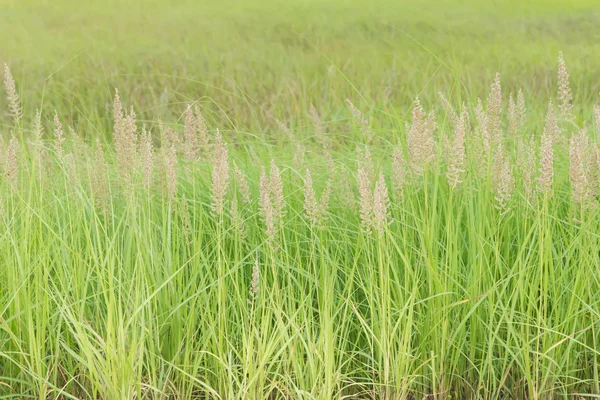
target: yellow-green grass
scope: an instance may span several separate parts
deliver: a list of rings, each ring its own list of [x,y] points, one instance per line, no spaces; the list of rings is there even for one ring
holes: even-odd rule
[[[61,0],[43,5],[26,2],[3,2],[1,32],[0,55],[11,67],[24,108],[24,121],[14,124],[7,112],[2,117],[0,208],[0,394],[2,398],[73,399],[403,399],[590,398],[599,397],[600,232],[598,204],[574,202],[569,139],[584,127],[589,137],[588,155],[598,144],[592,113],[598,90],[598,13],[593,2],[448,2],[274,2],[119,2],[81,5]],[[523,185],[528,169],[518,158],[518,143],[533,134],[537,158],[549,100],[556,102],[557,51],[564,51],[574,95],[575,122],[559,119],[560,132],[554,144],[552,196],[537,192],[529,198]],[[364,233],[358,207],[352,210],[346,200],[358,196],[359,159],[367,140],[345,103],[348,97],[362,110],[376,138],[368,144],[377,174],[383,173],[391,197],[389,225],[381,232]],[[392,153],[397,146],[408,157],[406,122],[410,123],[414,96],[437,114],[436,158],[421,175],[411,174],[401,194],[393,191]],[[496,70],[503,76],[502,145],[516,183],[505,210],[497,200],[498,145],[482,157],[474,109],[479,96],[485,101]],[[137,136],[145,123],[156,147],[151,189],[144,186],[144,170],[137,164],[125,186],[122,156],[113,149],[113,88],[137,114]],[[454,129],[436,94],[443,91],[457,109],[465,101],[473,129],[466,138],[467,160],[462,184],[453,190],[445,177],[450,163],[443,141],[454,139]],[[176,194],[169,193],[170,127],[181,136],[188,103],[197,104],[207,120],[210,140],[195,163],[184,159],[189,143],[177,146]],[[281,170],[286,213],[276,234],[269,240],[260,202],[260,170],[273,160]],[[217,129],[228,145],[230,167],[235,162],[250,181],[251,202],[243,203],[242,188],[231,173],[224,215],[213,213]],[[305,167],[310,168],[318,199],[332,180],[331,202],[320,230],[305,219]],[[524,126],[509,134],[507,98],[522,87],[528,112]],[[598,195],[597,158],[584,159],[591,198]],[[52,118],[56,109],[68,139],[57,148]],[[43,142],[35,143],[34,109],[42,108]],[[235,198],[246,232],[233,222],[229,207]],[[324,134],[309,120],[311,103],[323,120]],[[96,138],[104,152],[105,163],[98,162]],[[296,158],[299,146],[306,150],[305,160]],[[539,159],[532,169],[539,178]],[[84,139],[78,142],[68,125]]]

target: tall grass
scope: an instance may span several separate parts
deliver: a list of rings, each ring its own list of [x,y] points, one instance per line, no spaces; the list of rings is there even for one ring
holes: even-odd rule
[[[348,117],[357,121],[351,137],[329,133],[316,108],[311,108],[314,132],[294,132],[283,124],[274,139],[241,139],[238,133],[207,126],[200,109],[188,108],[183,124],[147,120],[144,128],[114,92],[113,141],[89,140],[63,126],[59,115],[41,110],[32,129],[23,122],[20,100],[7,67],[5,78],[13,124],[2,145],[0,268],[0,392],[5,398],[182,399],[199,398],[280,399],[549,398],[600,395],[598,368],[600,305],[598,190],[599,150],[594,122],[571,116],[569,78],[561,58],[558,90],[559,115],[551,103],[545,120],[525,111],[526,95],[508,105],[497,76],[486,100],[472,105],[464,98],[449,98],[427,113],[416,99],[410,122],[385,135],[373,128],[372,118],[349,100]]]

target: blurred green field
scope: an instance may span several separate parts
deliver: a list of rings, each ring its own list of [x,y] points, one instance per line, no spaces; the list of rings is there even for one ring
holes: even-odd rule
[[[423,1],[412,0],[396,1],[230,1],[128,1],[78,2],[66,0],[48,1],[3,1],[1,6],[0,61],[9,63],[21,90],[27,118],[32,118],[36,106],[57,111],[67,119],[81,113],[73,123],[83,131],[98,131],[99,120],[105,120],[107,125],[113,89],[118,87],[144,120],[179,118],[186,103],[200,102],[208,117],[224,129],[259,132],[276,127],[275,118],[304,127],[308,108],[311,103],[327,118],[331,132],[344,117],[346,97],[371,114],[381,113],[373,123],[388,126],[388,115],[403,116],[415,95],[420,94],[424,104],[437,103],[436,92],[443,91],[462,99],[483,96],[497,71],[501,73],[506,93],[522,85],[528,99],[535,99],[542,109],[554,89],[556,54],[562,49],[569,66],[576,104],[587,107],[596,101],[599,90],[600,56],[600,12],[594,0],[465,1],[447,0]]]

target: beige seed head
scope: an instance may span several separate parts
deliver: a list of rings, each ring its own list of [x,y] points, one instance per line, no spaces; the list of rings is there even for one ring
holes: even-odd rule
[[[141,167],[143,187],[147,190],[152,187],[154,180],[154,152],[155,152],[153,143],[151,133],[147,131],[145,126],[143,126],[139,146],[139,155],[140,159],[139,163]]]
[[[210,135],[208,127],[205,119],[198,106],[194,106],[195,125],[197,133],[199,144],[205,153],[207,152],[207,148],[210,141]]]
[[[392,157],[392,187],[395,194],[399,199],[403,198],[403,191],[404,187],[409,183],[407,178],[408,174],[406,163],[403,152],[402,148],[400,146],[396,146],[393,152]]]
[[[164,126],[161,133],[161,146],[162,160],[165,180],[166,182],[168,195],[171,200],[175,200],[177,193],[177,156],[176,145],[173,139],[173,135],[170,128]]]
[[[18,157],[19,147],[19,143],[13,134],[6,151],[6,158],[5,175],[6,179],[10,186],[13,191],[16,190],[18,184],[19,178],[19,161]]]
[[[244,204],[249,204],[251,200],[251,195],[248,182],[245,175],[237,165],[234,160],[234,172],[236,180],[236,185],[238,190],[241,195]]]
[[[554,161],[553,140],[553,134],[552,129],[545,129],[541,139],[540,157],[540,164],[538,182],[538,192],[543,195],[547,195],[549,198],[552,194],[552,190]]]
[[[285,135],[288,140],[293,141],[295,140],[294,136],[291,130],[286,124],[281,121],[277,119],[275,120],[279,130]]]
[[[189,104],[185,112],[184,127],[184,142],[183,151],[185,159],[189,161],[194,162],[198,160],[200,149],[200,145],[198,135],[198,128],[197,121],[191,106]]]
[[[260,270],[258,258],[257,258],[253,267],[252,272],[252,277],[250,285],[249,296],[249,300],[248,300],[250,304],[257,300],[260,287]]]
[[[372,234],[373,208],[373,201],[372,182],[367,171],[361,164],[358,169],[357,181],[358,185],[359,201],[359,210],[361,221],[361,230],[366,234]]]
[[[12,118],[15,126],[19,124],[23,116],[19,96],[17,92],[15,82],[13,78],[10,70],[7,64],[5,62],[4,67],[4,82],[9,108],[9,113]]]
[[[389,210],[390,206],[388,191],[383,173],[380,173],[374,189],[372,210],[373,208],[372,225],[379,235],[383,233],[387,225],[388,225],[392,222],[391,215]]]
[[[188,245],[192,246],[192,235],[193,229],[191,220],[191,216],[189,211],[188,204],[187,200],[181,198],[180,202],[181,213],[182,225],[185,238]]]
[[[234,197],[231,202],[230,216],[231,216],[232,225],[234,229],[242,240],[245,240],[247,237],[247,232],[244,221],[239,209],[236,196]]]
[[[331,195],[332,185],[332,180],[330,179],[326,182],[326,186],[321,195],[321,198],[319,202],[318,211],[318,220],[320,225],[327,220],[327,214]]]
[[[309,110],[309,115],[313,125],[315,136],[316,141],[325,149],[329,149],[331,146],[330,139],[327,137],[324,125],[320,116],[314,105],[311,104]]]
[[[569,152],[570,160],[570,174],[572,190],[572,200],[576,203],[582,203],[587,204],[590,196],[589,185],[585,172],[585,168],[584,161],[586,149],[586,134],[583,130],[578,134],[572,136],[570,140]]]
[[[73,153],[69,153],[64,157],[66,168],[67,175],[69,182],[69,189],[72,195],[75,195],[75,190],[77,186],[79,181],[78,179],[77,166],[75,157]]]
[[[39,109],[36,109],[36,113],[34,119],[33,131],[34,135],[34,139],[35,143],[39,146],[40,142],[43,147],[43,143],[44,129],[41,119],[41,113]]]
[[[262,167],[260,178],[260,193],[259,202],[260,214],[265,224],[267,237],[270,242],[273,242],[276,231],[276,218],[272,200],[270,183],[265,168]]]
[[[466,161],[465,138],[468,127],[468,114],[465,106],[463,103],[463,109],[459,121],[456,126],[452,143],[447,154],[447,158],[446,162],[448,166],[446,176],[449,184],[452,189],[455,189],[463,180],[463,175],[466,169]]]
[[[301,142],[295,139],[294,143],[294,147],[293,164],[295,169],[297,170],[301,170],[304,165],[305,151],[305,149]]]
[[[223,213],[225,205],[225,198],[229,187],[230,171],[227,146],[224,142],[222,136],[218,130],[215,139],[215,144],[213,158],[212,189],[211,194],[213,202],[211,207],[214,214],[221,216]]]
[[[515,136],[519,129],[518,124],[519,126],[517,111],[517,106],[514,101],[512,91],[509,95],[508,112],[509,133],[511,136]]]
[[[64,157],[64,151],[62,145],[65,140],[65,138],[62,125],[58,116],[57,112],[55,110],[54,123],[54,138],[55,136],[54,144],[55,150],[60,160]]]
[[[494,178],[496,206],[502,213],[502,215],[506,214],[510,209],[509,204],[513,194],[515,182],[510,161],[503,148],[501,143],[497,148],[494,157]]]
[[[370,182],[373,182],[375,179],[375,169],[372,157],[370,150],[368,146],[364,146],[364,148],[357,148],[358,155],[359,161],[359,165],[364,168]]]
[[[525,141],[523,138],[519,138],[518,147],[518,162],[517,164],[522,172],[522,181],[526,199],[529,203],[533,203],[535,199],[533,196],[534,191],[536,164],[535,143],[534,136],[530,135],[529,142]]]
[[[355,194],[353,190],[349,179],[346,173],[341,175],[340,182],[340,192],[341,196],[339,200],[340,200],[341,204],[348,208],[353,212],[357,211],[356,210],[355,198]]]
[[[454,130],[459,122],[459,117],[448,100],[447,99],[442,92],[439,92],[438,94],[441,100],[443,109],[446,114],[446,116],[452,127]]]
[[[546,123],[544,129],[544,134],[549,135],[553,142],[561,142],[560,129],[558,126],[557,120],[552,101],[550,101],[548,107],[546,119]]]
[[[94,155],[93,161],[88,160],[88,173],[90,177],[90,190],[93,196],[95,203],[100,210],[100,213],[105,216],[109,216],[109,206],[110,198],[109,185],[107,171],[108,166],[105,160],[104,152],[99,137],[96,140],[96,149]]]
[[[526,121],[526,112],[525,101],[522,89],[520,88],[518,92],[517,101],[517,113],[518,129],[523,129],[525,125]]]
[[[500,74],[497,72],[487,100],[487,113],[488,131],[491,136],[492,140],[495,144],[501,142],[502,134],[501,122],[502,104],[502,99],[500,79]]]
[[[271,160],[270,169],[270,178],[269,182],[275,218],[281,225],[285,214],[285,201],[283,189],[283,185],[281,177],[281,173],[274,160]]]
[[[133,187],[133,173],[136,167],[136,161],[138,160],[137,151],[138,147],[137,142],[137,129],[135,120],[136,116],[132,106],[128,115],[124,113],[118,90],[115,88],[115,96],[113,104],[114,132],[114,139],[117,165],[122,186],[126,191],[130,192]]]
[[[425,169],[435,159],[437,151],[437,145],[435,141],[434,134],[437,127],[435,120],[435,116],[433,112],[426,116],[418,98],[415,99],[412,116],[412,123],[407,132],[407,142],[410,167],[413,174],[419,176],[423,175]]]
[[[350,99],[347,98],[346,101],[351,112],[354,118],[359,125],[362,134],[366,143],[371,143],[373,140],[375,135],[373,131],[370,127],[368,121],[359,109],[352,103]]]
[[[558,85],[559,85],[557,98],[559,103],[560,117],[568,121],[572,121],[574,118],[572,100],[572,94],[569,82],[569,76],[563,56],[563,52],[559,52],[558,59]]]
[[[308,220],[312,226],[317,225],[318,221],[318,205],[315,192],[314,193],[313,183],[311,175],[309,168],[306,168],[304,182],[304,205],[305,215]]]

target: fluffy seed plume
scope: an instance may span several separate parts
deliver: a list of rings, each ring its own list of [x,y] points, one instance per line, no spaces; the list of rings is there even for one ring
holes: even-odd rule
[[[34,142],[39,151],[39,146],[43,147],[43,143],[44,129],[41,118],[41,113],[39,109],[36,109],[36,114],[35,114],[33,127],[34,141]]]
[[[357,148],[358,157],[359,163],[365,170],[370,181],[373,182],[375,179],[375,170],[373,161],[372,156],[370,150],[368,146],[364,146],[364,148]]]
[[[518,127],[519,129],[523,129],[525,125],[526,121],[526,111],[525,100],[522,89],[520,88],[518,92],[517,101],[517,115]]]
[[[44,128],[41,119],[41,112],[36,108],[36,113],[34,118],[33,131],[33,140],[32,142],[33,152],[36,158],[37,165],[38,171],[38,178],[41,178],[45,169],[46,157],[46,151],[44,145]]]
[[[509,205],[514,189],[514,176],[512,172],[512,168],[508,157],[504,151],[501,143],[496,150],[494,157],[494,179],[496,207],[501,211],[503,215],[510,210]]]
[[[260,287],[260,270],[258,258],[257,258],[253,267],[252,272],[252,278],[250,283],[249,298],[248,302],[251,304],[257,300]]]
[[[475,128],[475,134],[470,147],[469,146],[470,156],[475,160],[475,172],[479,178],[485,177],[488,169],[488,165],[489,155],[491,154],[492,146],[491,138],[488,129],[488,117],[483,107],[483,103],[479,97],[475,109],[475,114],[477,122],[477,126]]]
[[[442,92],[439,92],[438,94],[442,103],[442,106],[448,120],[453,128],[457,128],[456,127],[459,122],[459,117],[448,100],[447,99]]]
[[[135,164],[138,159],[137,154],[137,130],[135,120],[136,116],[132,107],[129,114],[125,115],[123,109],[118,90],[115,88],[115,96],[113,104],[114,134],[115,149],[118,169],[122,184],[125,189],[129,191],[132,187],[133,171],[136,166]]]
[[[313,180],[309,168],[306,168],[304,182],[304,204],[305,216],[308,220],[311,226],[313,227],[321,225],[326,219],[326,215],[329,203],[331,188],[331,180],[328,180],[327,185],[322,194],[321,199],[318,203],[316,195],[313,186]]]
[[[587,204],[590,199],[589,183],[586,176],[585,159],[585,155],[587,150],[587,135],[584,129],[579,134],[571,136],[569,148],[570,168],[570,177],[572,189],[572,200],[576,203],[580,203]]]
[[[21,106],[19,96],[17,92],[15,82],[13,78],[10,70],[7,64],[5,62],[4,67],[4,82],[9,108],[9,113],[15,125],[19,125],[23,115]]]
[[[341,175],[340,182],[340,197],[339,199],[342,205],[354,212],[356,211],[355,196],[352,186],[348,177],[346,173]]]
[[[315,107],[311,103],[309,110],[309,115],[312,122],[316,140],[324,149],[328,149],[331,147],[330,140],[327,136],[322,120],[318,112]]]
[[[318,222],[317,213],[318,215],[318,205],[315,192],[314,193],[313,183],[311,175],[309,168],[306,168],[304,182],[304,205],[305,215],[308,220],[312,226],[316,225]]]
[[[538,192],[543,195],[551,196],[552,194],[553,173],[554,165],[553,137],[555,133],[551,127],[549,128],[545,128],[541,138],[540,157],[539,155],[540,162],[538,182]],[[553,110],[551,102],[549,108],[549,114]]]
[[[319,222],[322,223],[327,219],[327,211],[328,211],[331,194],[332,186],[332,180],[330,179],[326,182],[326,186],[321,195],[321,198],[319,203],[318,212]]]
[[[388,191],[383,173],[380,173],[374,188],[372,210],[372,226],[378,234],[382,234],[384,231],[386,226],[391,223],[391,216],[389,211],[390,203]]]
[[[251,195],[248,182],[245,175],[234,161],[234,172],[236,181],[236,185],[238,190],[241,195],[244,204],[249,204],[251,200]]]
[[[572,121],[574,118],[572,100],[572,94],[569,82],[569,76],[563,56],[563,52],[559,52],[558,59],[558,93],[557,98],[559,103],[558,105],[560,112],[560,117],[568,121]]]
[[[373,207],[373,202],[372,181],[369,176],[369,174],[363,165],[359,165],[357,180],[358,185],[360,214],[361,222],[361,229],[363,233],[370,234],[372,233]]]
[[[93,161],[88,160],[88,172],[90,176],[89,186],[92,193],[95,204],[99,209],[101,214],[105,216],[109,216],[109,203],[110,199],[108,178],[106,173],[108,165],[105,160],[104,152],[99,137],[96,140],[96,149],[94,155]]]
[[[188,204],[187,200],[182,198],[179,203],[180,205],[180,210],[183,230],[186,241],[188,245],[192,245],[192,235],[193,229],[191,221],[191,216],[189,211]]]
[[[518,165],[522,172],[522,182],[526,200],[531,204],[534,200],[534,191],[536,164],[535,143],[533,135],[530,135],[529,141],[527,142],[522,138],[519,139],[518,146]]]
[[[370,127],[368,121],[359,109],[352,103],[350,99],[346,99],[349,108],[354,118],[359,125],[364,138],[366,143],[371,143],[374,138],[374,132]]]
[[[139,153],[142,176],[143,187],[147,190],[152,187],[154,180],[154,147],[151,134],[147,131],[145,126],[143,126],[139,146]]]
[[[163,126],[161,134],[161,142],[162,164],[168,195],[171,200],[175,200],[177,193],[177,157],[176,144],[173,139],[173,134],[170,128]]]
[[[446,162],[448,166],[446,177],[451,188],[454,189],[462,182],[466,166],[466,162],[465,139],[469,123],[468,120],[468,114],[465,106],[463,103],[463,110],[455,129],[453,140],[448,151],[446,152],[447,156]]]
[[[197,135],[200,147],[206,153],[207,149],[210,139],[210,135],[208,127],[205,119],[199,107],[194,105],[195,126],[197,131]]]
[[[220,216],[223,214],[225,203],[225,199],[229,185],[230,171],[227,146],[224,142],[221,134],[217,131],[214,150],[213,159],[212,187],[211,194],[213,203],[211,207],[214,214]]]
[[[264,223],[265,223],[267,237],[270,242],[274,241],[274,236],[276,232],[276,222],[275,211],[273,206],[270,183],[265,168],[262,167],[260,178],[260,196],[259,201],[260,213]]]
[[[402,149],[399,145],[395,147],[392,156],[392,187],[395,194],[398,198],[403,198],[403,191],[404,187],[409,183],[407,178],[408,174],[406,163]]]
[[[15,190],[18,184],[19,172],[19,163],[18,159],[19,143],[13,134],[6,151],[6,156],[5,175],[6,179],[10,186],[12,190]]]
[[[281,224],[285,215],[285,201],[282,182],[280,169],[279,169],[274,160],[271,160],[270,167],[270,178],[269,182],[275,216],[277,221]]]
[[[428,165],[435,160],[437,146],[433,135],[436,128],[435,117],[432,111],[427,117],[418,98],[415,99],[412,116],[412,124],[407,133],[408,154],[412,173],[420,177]]]
[[[65,140],[65,137],[62,125],[58,116],[58,114],[55,110],[54,121],[54,144],[55,150],[60,160],[64,157],[64,151],[62,145]]]
[[[501,142],[502,134],[501,122],[502,104],[502,99],[500,79],[500,74],[497,72],[487,100],[487,115],[488,131],[494,144]]]
[[[200,146],[198,134],[198,126],[196,117],[190,105],[189,104],[185,112],[184,127],[184,140],[183,153],[185,158],[189,161],[193,162],[198,160],[200,150]]]
[[[512,91],[509,96],[508,109],[508,116],[509,134],[512,136],[516,135],[519,129],[518,125],[519,125],[517,113],[517,106],[514,101]]]
[[[240,239],[245,240],[247,237],[247,231],[244,222],[244,220],[240,212],[238,205],[237,199],[238,198],[234,197],[231,202],[231,206],[230,213],[232,226],[235,231],[239,234]]]

